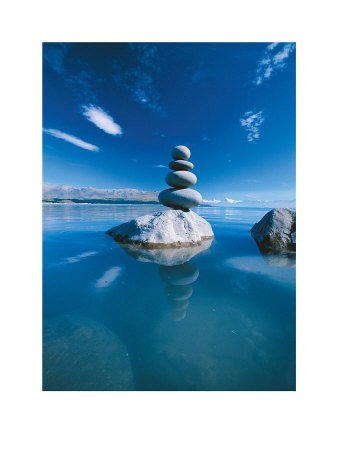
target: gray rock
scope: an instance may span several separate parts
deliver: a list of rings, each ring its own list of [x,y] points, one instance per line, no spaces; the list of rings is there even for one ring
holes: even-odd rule
[[[191,161],[179,160],[175,160],[177,161],[171,161],[169,164],[169,168],[174,171],[183,171],[181,170],[189,171],[193,169],[194,167],[193,163],[189,162]]]
[[[158,197],[160,202],[164,205],[169,207],[187,209],[198,206],[203,202],[202,197],[198,191],[191,189],[180,189],[175,188],[171,189],[168,189],[161,192]]]
[[[261,249],[286,250],[295,250],[296,248],[295,240],[296,224],[296,211],[286,208],[277,208],[270,211],[257,223],[250,230],[252,235]]]
[[[197,179],[196,175],[191,172],[185,171],[174,171],[176,172],[171,172],[167,174],[165,179],[167,184],[170,186],[177,188],[187,188],[192,186],[196,184],[197,180]]]
[[[186,211],[169,209],[165,211],[139,217],[108,230],[107,234],[112,235],[117,242],[138,245],[144,248],[164,248],[187,247],[201,244],[203,240],[210,239],[214,237],[211,225],[204,219],[192,211]]]
[[[174,147],[172,151],[171,152],[173,159],[178,160],[188,160],[190,157],[191,153],[189,149],[185,146],[180,145],[175,147]]]

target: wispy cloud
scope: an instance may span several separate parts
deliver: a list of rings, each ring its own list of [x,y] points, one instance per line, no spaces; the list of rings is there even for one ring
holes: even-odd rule
[[[71,44],[61,43],[46,43],[43,47],[44,60],[51,68],[61,75],[63,75],[65,71],[64,59],[67,53],[71,48]]]
[[[152,167],[159,168],[167,168],[167,166],[163,165],[155,165]]]
[[[221,200],[215,200],[217,199],[211,200],[203,199],[203,203],[212,204],[216,204],[221,202]]]
[[[69,43],[45,43],[43,47],[43,52],[44,62],[61,76],[65,83],[71,87],[74,92],[82,98],[96,100],[96,96],[94,93],[94,85],[99,77],[95,73],[90,67],[88,63],[80,58],[74,58],[72,54],[72,50],[75,44]]]
[[[295,49],[295,43],[289,43],[283,44],[276,42],[268,45],[265,50],[262,57],[259,61],[255,73],[255,77],[253,83],[258,86],[262,84],[266,80],[270,78],[274,71],[278,70],[282,70],[285,68],[287,59]]]
[[[89,106],[82,105],[82,113],[86,119],[93,123],[99,128],[109,134],[114,135],[122,135],[123,133],[121,126],[117,124],[111,116],[105,111],[101,108],[90,104]]]
[[[240,203],[244,201],[242,200],[236,200],[229,198],[225,197],[225,201],[232,204],[236,203]]]
[[[113,65],[113,79],[117,85],[122,87],[128,91],[134,101],[140,103],[154,111],[159,111],[162,109],[160,103],[160,96],[154,81],[154,75],[159,69],[159,64],[157,58],[157,46],[152,44],[145,44],[138,43],[134,44],[129,44],[129,50],[131,53],[131,59],[134,63],[132,66],[124,67],[122,61],[116,61]]]
[[[113,266],[102,274],[102,276],[96,280],[94,284],[97,289],[107,288],[108,287],[121,275],[123,268],[118,266]]]
[[[56,138],[64,140],[77,146],[90,151],[95,151],[95,152],[99,151],[99,147],[96,146],[92,144],[86,142],[76,137],[58,130],[54,129],[43,129],[44,132]]]
[[[98,86],[104,83],[109,83],[112,78],[116,85],[126,90],[134,101],[154,111],[159,111],[163,108],[160,103],[160,95],[157,87],[156,76],[160,69],[160,64],[158,56],[158,48],[155,44],[147,43],[123,44],[113,45],[108,51],[107,46],[102,45],[102,62],[98,65],[95,51],[90,51],[85,54],[81,49],[82,44],[54,43],[45,43],[43,49],[44,63],[57,72],[80,98],[82,102],[88,102],[88,98],[95,104],[99,95]],[[86,44],[90,50],[96,44]],[[123,59],[117,48],[123,49]]]
[[[211,140],[206,136],[205,135],[202,139],[203,142],[206,142]]]
[[[248,134],[247,133],[247,138],[249,142],[259,139],[260,135],[260,127],[264,121],[265,119],[263,115],[263,111],[257,111],[259,112],[251,111],[247,111],[240,120],[241,126],[244,127]]]
[[[78,262],[88,257],[98,254],[98,252],[96,251],[89,251],[91,252],[86,252],[79,254],[75,256],[65,258],[60,264],[69,264]]]

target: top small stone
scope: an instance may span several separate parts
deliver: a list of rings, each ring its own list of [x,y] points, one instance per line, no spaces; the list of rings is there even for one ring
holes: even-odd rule
[[[174,147],[171,153],[172,156],[174,160],[188,160],[190,157],[191,153],[189,149],[185,146],[180,145],[175,147]]]

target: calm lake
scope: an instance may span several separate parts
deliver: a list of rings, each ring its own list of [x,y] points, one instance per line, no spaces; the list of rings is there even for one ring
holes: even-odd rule
[[[136,258],[105,233],[109,228],[138,216],[165,209],[156,205],[121,205],[43,204],[43,390],[295,390],[295,261],[284,255],[262,255],[249,231],[253,224],[262,218],[269,209],[212,207],[200,207],[193,210],[211,223],[215,236],[210,246],[183,264],[170,267],[147,261],[147,257]]]

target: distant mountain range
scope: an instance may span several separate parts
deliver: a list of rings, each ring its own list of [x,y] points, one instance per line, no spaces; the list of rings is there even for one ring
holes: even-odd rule
[[[158,197],[159,191],[144,191],[136,189],[98,189],[91,187],[76,187],[67,185],[44,183],[43,186],[43,201],[48,202],[65,203],[63,202],[86,203],[158,203]]]

